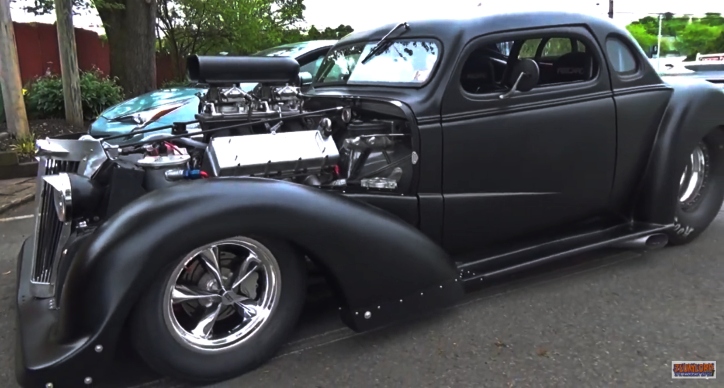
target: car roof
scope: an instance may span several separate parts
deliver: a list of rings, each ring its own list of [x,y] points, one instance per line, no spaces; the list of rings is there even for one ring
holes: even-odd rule
[[[414,115],[422,121],[440,114],[441,103],[450,72],[454,67],[465,45],[475,38],[500,32],[561,26],[583,26],[591,32],[595,39],[602,41],[611,33],[630,37],[629,33],[609,19],[584,12],[569,10],[545,10],[537,11],[526,5],[527,11],[507,10],[511,7],[499,6],[494,10],[480,6],[468,11],[459,7],[448,12],[436,10],[428,17],[415,16],[401,22],[407,22],[410,28],[403,34],[401,28],[390,35],[391,39],[437,39],[442,45],[443,54],[438,66],[443,71],[431,78],[429,83],[420,88],[408,88],[380,85],[374,87],[350,85],[325,85],[317,86],[308,94],[322,97],[352,95],[364,98],[376,98],[401,101],[410,107]],[[365,42],[376,42],[390,32],[399,22],[391,22],[366,30],[358,30],[342,38],[332,49],[350,44]],[[660,85],[661,81],[646,60],[641,48],[634,54],[639,56],[647,76],[639,79],[637,83],[643,85],[655,83]],[[630,38],[631,48],[636,44]]]
[[[626,34],[625,30],[608,19],[588,13],[573,11],[560,10],[520,11],[505,5],[492,9],[486,6],[474,7],[471,11],[461,10],[434,11],[429,17],[417,17],[399,21],[408,23],[410,30],[404,34],[399,30],[391,35],[392,38],[421,37],[437,38],[445,45],[450,45],[461,40],[466,41],[474,37],[496,32],[527,28],[535,28],[562,25],[587,25],[594,29]],[[338,41],[338,46],[361,41],[373,41],[381,38],[399,23],[386,23],[371,29],[353,32]]]

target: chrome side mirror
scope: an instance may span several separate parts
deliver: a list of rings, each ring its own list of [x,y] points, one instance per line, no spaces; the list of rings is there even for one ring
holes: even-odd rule
[[[516,79],[509,91],[499,96],[500,99],[505,99],[509,97],[517,91],[520,92],[527,92],[533,89],[538,84],[540,76],[540,71],[537,63],[531,59],[526,58],[518,61],[513,70],[511,75]]]

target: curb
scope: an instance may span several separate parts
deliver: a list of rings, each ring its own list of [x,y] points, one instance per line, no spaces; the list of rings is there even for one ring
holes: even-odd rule
[[[0,166],[0,179],[8,179],[27,178],[31,178],[37,176],[38,166],[38,161],[30,161],[11,165],[4,166]]]
[[[13,200],[7,203],[0,205],[0,214],[1,214],[27,203],[33,201],[35,197],[35,193],[30,193],[32,194],[27,194],[23,196]]]

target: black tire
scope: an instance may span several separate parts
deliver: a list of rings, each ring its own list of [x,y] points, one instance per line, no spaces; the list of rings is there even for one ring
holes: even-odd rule
[[[276,306],[265,323],[255,334],[233,348],[209,353],[193,350],[181,344],[172,334],[166,323],[163,312],[167,306],[164,295],[166,285],[173,273],[175,267],[181,262],[181,258],[165,267],[158,280],[151,285],[134,310],[130,322],[132,342],[135,349],[143,360],[153,369],[164,376],[199,384],[207,384],[227,380],[244,374],[255,369],[273,357],[278,350],[289,338],[295,328],[301,314],[306,296],[306,271],[304,257],[300,255],[288,244],[282,241],[259,238],[254,238],[264,245],[275,257],[281,276],[281,286]]]
[[[700,143],[705,155],[706,166],[703,183],[698,195],[686,203],[682,203],[678,195],[676,199],[677,203],[674,222],[675,228],[668,232],[669,240],[669,245],[685,245],[695,240],[713,221],[722,207],[724,200],[724,131],[716,130],[705,137]],[[684,172],[685,166],[681,166],[680,175]]]

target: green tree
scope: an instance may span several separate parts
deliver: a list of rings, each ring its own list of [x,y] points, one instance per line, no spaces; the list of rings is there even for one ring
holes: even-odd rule
[[[314,25],[310,27],[306,34],[305,39],[310,40],[326,40],[328,39],[333,40],[340,39],[345,36],[354,31],[352,27],[348,25],[344,25],[340,24],[337,28],[332,28],[328,27],[321,31]]]
[[[340,39],[349,33],[353,32],[353,28],[348,25],[344,25],[340,24],[339,26],[333,29],[329,27],[325,28],[320,34],[319,32],[319,37],[314,39]],[[309,38],[311,39],[311,35],[312,34],[308,33]]]
[[[681,52],[689,58],[693,58],[698,53],[709,53],[715,51],[715,45],[724,30],[719,26],[711,26],[700,23],[691,23],[683,30],[679,37],[679,48]]]
[[[649,53],[652,47],[658,43],[658,39],[657,35],[654,35],[649,32],[648,31],[645,25],[638,23],[631,23],[626,28],[632,36],[638,43],[645,52]]]
[[[708,26],[724,26],[724,17],[719,13],[706,13],[704,17],[700,19],[700,22]]]
[[[164,36],[159,47],[171,56],[176,76],[180,78],[182,65],[189,54],[217,54],[222,51],[241,55],[252,53],[275,45],[302,40],[304,35],[296,25],[303,20],[304,5],[302,0],[157,0],[159,4],[158,27]]]
[[[710,53],[724,53],[724,31],[722,31],[717,38],[713,40],[708,48]]]
[[[672,13],[668,12],[662,15],[661,32],[663,37],[661,50],[662,54],[673,52],[685,55],[692,60],[697,53],[724,52],[724,37],[720,37],[724,30],[724,17],[718,13],[707,13],[704,17],[698,18],[687,16],[677,16]],[[646,52],[651,46],[656,44],[659,31],[659,21],[658,16],[647,16],[630,24],[626,27]]]
[[[117,77],[127,97],[133,97],[155,89],[156,85],[155,34],[157,7],[156,0],[74,0],[74,9],[96,9],[103,23],[109,44],[111,71],[111,76]],[[50,13],[53,9],[53,0],[34,0],[32,5],[25,9],[37,15]]]

